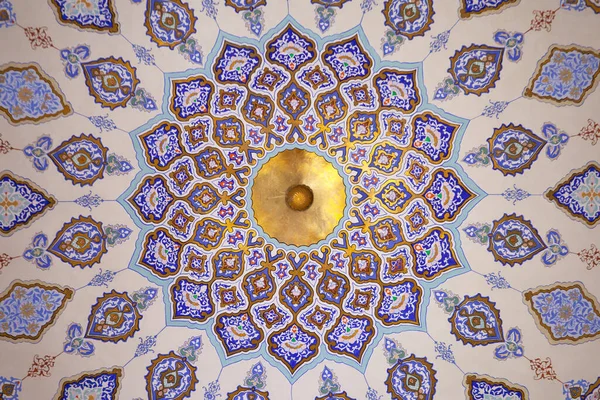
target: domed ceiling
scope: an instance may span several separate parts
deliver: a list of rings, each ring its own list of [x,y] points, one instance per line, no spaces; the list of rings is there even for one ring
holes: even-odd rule
[[[0,399],[110,400],[167,399],[338,399],[476,400],[599,399],[600,296],[600,152],[600,94],[595,90],[600,77],[600,2],[593,0],[51,0],[45,2],[0,0],[0,162],[0,279]]]

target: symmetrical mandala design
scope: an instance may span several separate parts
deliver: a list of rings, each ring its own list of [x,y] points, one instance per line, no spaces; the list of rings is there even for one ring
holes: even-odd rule
[[[321,40],[289,19],[267,36],[270,40],[242,42],[222,34],[213,59],[213,70],[167,78],[168,113],[161,115],[161,122],[142,127],[132,134],[145,160],[144,172],[120,201],[130,210],[143,232],[131,267],[161,286],[169,293],[166,306],[170,321],[186,321],[187,326],[209,328],[226,364],[234,362],[240,354],[262,354],[292,379],[311,359],[330,358],[361,365],[383,332],[419,328],[423,324],[429,290],[451,276],[469,271],[456,240],[456,227],[482,194],[455,163],[454,143],[461,138],[468,122],[428,105],[420,68],[398,64],[382,68],[360,29],[335,40]],[[278,226],[276,209],[286,207],[283,199],[273,200],[260,194],[279,184],[271,178],[262,179],[298,165],[308,165],[319,162],[315,175],[298,182],[312,187],[309,213]],[[294,229],[304,232],[303,223],[322,206],[335,216],[322,234],[286,240]],[[319,192],[326,172],[340,177],[340,189]],[[301,161],[282,161],[283,154],[297,154]],[[338,200],[331,199],[331,192],[346,194]],[[296,183],[289,176],[282,185]]]
[[[192,399],[217,400],[424,400],[465,398],[469,400],[600,399],[600,377],[593,373],[600,344],[600,305],[594,276],[600,265],[600,178],[598,105],[600,73],[600,0],[223,0],[0,0],[0,33],[6,48],[0,72],[0,282],[0,400],[47,398],[58,400],[179,400]],[[577,362],[565,367],[565,358],[575,354]]]

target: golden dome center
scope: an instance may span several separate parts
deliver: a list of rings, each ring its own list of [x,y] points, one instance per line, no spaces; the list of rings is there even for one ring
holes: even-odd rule
[[[331,162],[315,152],[301,149],[292,149],[280,152],[264,163],[257,172],[251,188],[251,196],[252,208],[255,220],[265,233],[278,241],[289,245],[308,246],[316,243],[324,239],[335,230],[343,216],[346,205],[346,188],[343,178]]]
[[[314,199],[314,195],[312,191],[308,186],[301,184],[290,187],[287,191],[285,200],[287,205],[293,210],[298,211],[304,211],[308,209],[313,203]]]

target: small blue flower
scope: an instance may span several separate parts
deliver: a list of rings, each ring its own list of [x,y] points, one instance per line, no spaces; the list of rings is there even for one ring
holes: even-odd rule
[[[555,125],[551,123],[545,123],[542,127],[542,132],[548,143],[546,150],[546,156],[552,160],[556,159],[560,155],[561,149],[565,146],[569,139],[569,135],[563,131],[559,131]]]
[[[555,265],[557,261],[568,254],[569,250],[565,243],[562,240],[560,235],[558,231],[554,230],[550,230],[547,234],[547,241],[548,247],[542,255],[541,259],[545,266],[549,267]]]
[[[78,76],[81,69],[81,62],[85,60],[90,56],[91,52],[89,45],[79,45],[73,48],[66,48],[60,51],[60,56],[63,63],[65,67],[65,73],[68,78],[72,79]]]
[[[521,344],[522,334],[518,328],[511,328],[508,332],[507,337],[505,343],[504,343],[495,348],[494,354],[495,358],[500,360],[504,360],[510,357],[516,358],[524,356],[524,349]]]
[[[90,356],[94,353],[95,349],[94,345],[89,341],[84,339],[82,326],[77,323],[73,323],[68,326],[67,332],[67,337],[63,349],[65,353],[70,354],[77,354],[86,357]]]
[[[41,172],[46,170],[49,164],[48,157],[48,152],[51,148],[53,143],[51,138],[48,136],[41,136],[37,141],[25,147],[23,151],[26,157],[32,161],[33,165],[36,170]]]
[[[52,260],[50,256],[46,251],[48,244],[48,239],[46,235],[42,233],[37,233],[34,237],[31,244],[26,248],[23,254],[23,258],[30,262],[31,262],[41,269],[48,269],[52,264]]]
[[[522,47],[524,40],[524,34],[517,32],[510,32],[499,30],[494,35],[494,41],[499,44],[505,47],[509,60],[517,62],[521,59],[522,53],[521,47]]]

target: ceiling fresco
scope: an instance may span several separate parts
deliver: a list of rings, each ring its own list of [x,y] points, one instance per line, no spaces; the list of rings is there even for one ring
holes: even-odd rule
[[[599,151],[600,2],[593,0],[50,0],[44,2],[0,0],[0,182],[0,399],[111,400],[169,399],[296,400],[467,399],[471,400],[600,399],[600,303],[600,155]]]

